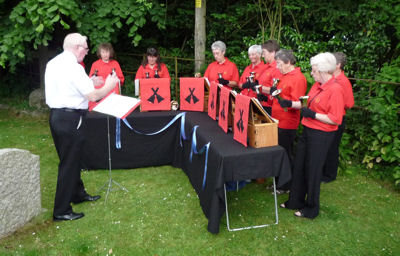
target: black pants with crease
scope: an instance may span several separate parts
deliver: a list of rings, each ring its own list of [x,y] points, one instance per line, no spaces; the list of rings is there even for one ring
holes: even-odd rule
[[[71,202],[78,201],[86,195],[86,192],[80,175],[81,169],[80,163],[81,151],[84,139],[81,125],[79,125],[81,119],[83,115],[82,112],[62,109],[51,109],[49,123],[52,136],[59,159],[57,183],[54,206],[53,215],[59,215],[68,214],[72,212]]]
[[[327,132],[305,127],[298,141],[296,154],[294,162],[292,182],[289,196],[289,200],[285,204],[285,206],[290,209],[297,209],[302,210],[305,217],[310,218],[318,217],[320,205],[319,201],[320,193],[320,186],[324,164],[328,153],[329,148],[335,135],[335,132]]]

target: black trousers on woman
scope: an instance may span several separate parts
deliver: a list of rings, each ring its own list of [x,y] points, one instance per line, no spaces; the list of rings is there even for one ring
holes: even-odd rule
[[[330,145],[336,132],[326,132],[306,127],[305,126],[303,132],[298,141],[296,154],[294,162],[292,182],[289,196],[289,200],[285,204],[286,208],[302,210],[305,217],[310,218],[314,218],[318,216],[319,212],[319,208],[320,185],[322,176],[323,168]]]
[[[81,168],[80,164],[81,150],[83,145],[84,137],[80,123],[81,118],[84,114],[83,112],[70,109],[51,109],[49,123],[52,136],[59,158],[58,175],[56,191],[53,214],[58,215],[68,214],[72,212],[71,202],[78,201],[86,195],[83,183],[80,176]]]
[[[296,137],[296,129],[286,129],[278,128],[278,144],[283,147],[286,151],[287,155],[288,155],[291,167],[293,170],[293,147],[294,141]],[[290,180],[289,182],[277,188],[280,189],[285,190],[289,190],[290,188]],[[277,182],[279,181],[277,178]]]
[[[335,132],[335,135],[332,143],[328,152],[328,155],[324,166],[323,171],[322,181],[326,182],[330,182],[336,179],[338,170],[339,162],[339,148],[342,136],[345,129],[345,116],[343,116],[342,123]]]

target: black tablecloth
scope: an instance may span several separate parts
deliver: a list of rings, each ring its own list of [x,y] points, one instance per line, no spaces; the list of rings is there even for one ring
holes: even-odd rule
[[[179,140],[180,134],[180,121],[176,122],[168,129],[159,135],[150,136],[135,134],[121,122],[121,137],[122,149],[115,149],[115,118],[109,117],[110,125],[112,168],[132,168],[170,164],[183,169],[197,193],[204,213],[209,220],[208,229],[211,233],[218,233],[221,218],[225,210],[224,204],[223,187],[224,182],[240,180],[279,176],[279,185],[286,183],[290,178],[290,168],[287,155],[282,147],[278,146],[255,149],[250,147],[247,148],[233,140],[232,133],[225,134],[215,121],[208,117],[207,113],[199,112],[187,112],[185,120],[185,132],[187,139],[181,147]],[[87,137],[83,151],[82,166],[87,169],[108,169],[107,124],[107,119],[104,115],[91,113],[87,116],[84,130]],[[142,113],[134,112],[126,118],[135,129],[148,133],[160,130],[179,112],[148,112]],[[194,155],[191,163],[189,159],[191,144],[191,133],[195,125],[200,126],[197,130],[197,148],[203,147],[206,143],[211,142],[209,151],[205,189],[202,188],[204,174],[205,154]]]
[[[149,136],[138,134],[132,131],[121,121],[121,149],[116,149],[116,117],[109,117],[112,169],[128,169],[151,166],[156,166],[172,164],[175,153],[176,143],[179,143],[179,123],[175,123],[168,129],[158,135]],[[107,116],[102,114],[91,112],[86,117],[83,128],[86,138],[83,150],[82,161],[82,168],[87,169],[108,169],[108,150],[107,127]],[[158,131],[174,118],[177,112],[144,112],[134,111],[126,118],[131,126],[137,130],[145,133],[149,133]]]
[[[189,158],[191,141],[186,141],[179,159],[175,160],[174,165],[182,168],[189,178],[192,185],[198,194],[203,211],[209,221],[208,226],[208,230],[212,233],[219,233],[219,228],[220,220],[225,210],[225,201],[223,191],[223,184],[227,181],[238,181],[266,177],[274,177],[279,176],[279,185],[283,185],[291,178],[289,161],[285,151],[282,147],[278,146],[262,148],[247,148],[234,140],[232,133],[225,134],[215,121],[208,117],[207,113],[195,112],[188,112],[186,116],[186,135],[195,125],[199,125],[197,132],[197,140],[198,148],[202,147],[205,143],[211,142],[207,168],[206,185],[203,192],[202,187],[204,168],[204,162],[205,154],[194,156],[191,164]]]

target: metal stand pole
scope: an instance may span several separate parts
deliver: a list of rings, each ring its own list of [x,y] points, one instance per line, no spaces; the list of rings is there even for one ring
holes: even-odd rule
[[[107,187],[106,197],[105,198],[105,202],[107,202],[109,192],[112,191],[112,187],[113,183],[119,187],[121,189],[127,191],[125,192],[129,192],[126,188],[114,180],[112,179],[111,170],[112,170],[111,163],[111,153],[110,138],[109,117],[107,114],[107,128],[108,146],[108,153],[109,171],[109,179],[98,191],[98,192],[102,190]]]

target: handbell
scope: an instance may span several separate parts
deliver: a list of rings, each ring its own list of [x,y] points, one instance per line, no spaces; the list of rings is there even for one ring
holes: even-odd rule
[[[283,91],[280,89],[275,90],[272,94],[272,96],[276,98],[278,101],[282,100],[282,98],[278,95]],[[287,112],[287,108],[285,106],[284,111]]]
[[[175,111],[179,109],[179,103],[177,101],[173,100],[172,102],[171,100],[171,110]]]
[[[250,82],[254,82],[253,77],[254,79],[255,73],[254,72],[250,72],[250,76],[248,77]]]
[[[308,103],[309,96],[303,96],[299,97],[299,99],[301,102],[302,107],[307,107]]]

